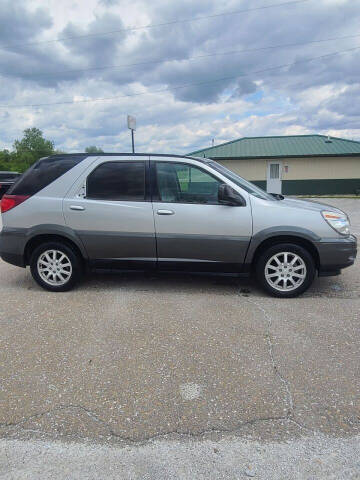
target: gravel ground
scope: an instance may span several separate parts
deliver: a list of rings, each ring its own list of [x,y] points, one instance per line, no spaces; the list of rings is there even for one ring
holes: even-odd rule
[[[320,278],[306,294],[296,299],[281,300],[270,298],[249,281],[227,278],[165,275],[92,275],[72,292],[53,294],[43,291],[32,281],[29,271],[0,262],[0,478],[88,479],[109,478],[150,479],[169,478],[262,478],[351,479],[360,478],[359,454],[360,414],[359,348],[360,290],[359,262],[338,277]],[[350,213],[354,234],[360,234],[360,201],[355,199],[322,199]]]

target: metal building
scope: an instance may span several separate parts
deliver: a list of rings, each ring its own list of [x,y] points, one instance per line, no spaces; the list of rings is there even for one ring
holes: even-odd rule
[[[253,182],[269,192],[290,195],[312,194],[316,195],[339,194],[360,194],[360,142],[351,140],[320,135],[295,135],[291,136],[246,137],[212,147],[192,152],[192,156],[208,157],[214,159],[245,178]]]

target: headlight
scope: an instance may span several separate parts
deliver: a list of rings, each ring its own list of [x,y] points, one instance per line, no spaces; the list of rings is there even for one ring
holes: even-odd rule
[[[348,218],[346,214],[344,213],[340,213],[329,211],[322,211],[321,213],[323,217],[331,227],[339,233],[345,235],[349,235],[350,233],[350,223]]]

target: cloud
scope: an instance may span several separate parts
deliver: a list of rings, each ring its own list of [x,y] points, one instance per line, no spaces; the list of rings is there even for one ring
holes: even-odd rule
[[[117,97],[110,101],[18,109],[0,108],[0,148],[9,147],[26,127],[37,126],[63,150],[80,150],[92,143],[111,151],[129,149],[129,136],[126,126],[126,113],[136,114],[139,127],[136,133],[137,147],[143,150],[184,152],[210,145],[213,137],[217,143],[246,135],[341,132],[345,136],[360,138],[358,105],[360,100],[360,49],[334,56],[325,56],[329,53],[356,47],[358,39],[354,38],[282,48],[261,48],[356,34],[360,13],[357,3],[349,0],[324,0],[204,19],[200,17],[249,8],[248,1],[226,0],[220,5],[214,0],[171,2],[167,0],[135,0],[130,4],[121,0],[91,0],[88,5],[76,4],[76,15],[60,15],[53,1],[47,7],[39,0],[31,2],[3,0],[0,12],[0,44],[8,47],[0,48],[0,105],[55,103],[100,98]],[[137,28],[147,24],[153,25],[148,29]],[[57,42],[48,41],[55,38],[64,39]]]
[[[106,7],[110,6],[114,6],[119,4],[119,0],[100,0],[99,3],[100,4],[106,6]]]
[[[61,42],[66,46],[70,53],[83,59],[85,58],[90,65],[98,65],[111,64],[117,56],[117,50],[122,44],[126,36],[125,28],[122,19],[118,15],[107,13],[98,16],[85,28],[76,24],[75,22],[71,22],[63,29],[61,37],[70,39]],[[117,32],[113,34],[97,35],[103,32]],[[77,36],[81,38],[72,38]]]
[[[29,52],[27,48],[17,46],[21,43],[34,41],[41,34],[43,30],[50,28],[52,24],[51,16],[49,11],[43,7],[39,6],[33,10],[27,9],[27,3],[23,0],[18,0],[15,2],[11,0],[2,0],[0,12],[0,44],[6,46],[6,51],[19,52]]]

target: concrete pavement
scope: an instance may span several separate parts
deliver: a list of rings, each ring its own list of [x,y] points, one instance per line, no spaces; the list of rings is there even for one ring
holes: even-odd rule
[[[102,449],[104,442],[114,448],[127,447],[113,454],[123,462],[130,447],[135,456],[168,448],[173,454],[193,449],[195,474],[205,442],[225,443],[228,451],[247,448],[247,456],[255,455],[260,446],[274,445],[282,452],[281,441],[288,441],[288,457],[296,453],[297,445],[327,445],[331,465],[335,465],[334,455],[341,447],[354,453],[358,446],[360,406],[359,357],[360,335],[360,287],[359,262],[338,277],[320,278],[306,294],[296,299],[282,300],[270,298],[249,281],[227,278],[165,275],[93,275],[72,292],[54,294],[41,290],[32,280],[29,272],[0,262],[0,435],[3,439],[3,478],[31,478],[220,478],[229,466],[226,462],[219,465],[218,476],[182,475],[175,469],[172,476],[165,476],[169,461],[159,455],[162,471],[151,470],[148,477],[133,472],[131,476],[52,476],[26,476],[16,453],[22,451],[25,458],[31,458],[35,449],[46,450],[55,463],[56,454],[72,441],[86,461],[86,452],[80,448]],[[326,200],[350,213],[355,233],[360,234],[360,200]],[[338,472],[357,472],[358,460],[349,453],[349,458]],[[259,470],[256,478],[308,478],[304,477],[260,476]],[[238,478],[247,477],[242,466]]]

